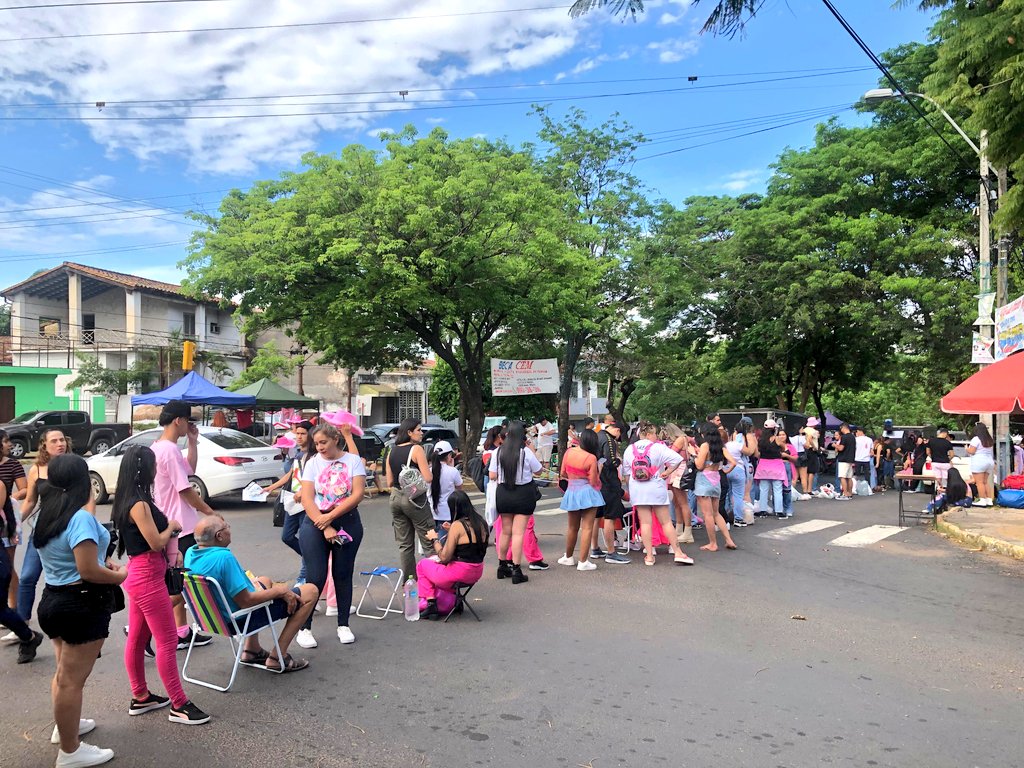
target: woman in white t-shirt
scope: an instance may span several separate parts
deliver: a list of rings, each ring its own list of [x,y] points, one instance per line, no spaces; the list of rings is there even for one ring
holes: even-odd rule
[[[966,452],[970,458],[970,469],[973,480],[978,490],[977,498],[974,502],[974,506],[993,506],[994,490],[992,482],[992,472],[995,466],[994,457],[994,440],[983,422],[977,422],[973,435]]]
[[[629,498],[640,521],[641,535],[646,554],[644,564],[652,567],[656,561],[652,539],[652,522],[655,517],[667,541],[675,541],[676,535],[669,513],[669,493],[666,480],[683,461],[684,457],[656,440],[658,428],[650,422],[641,420],[637,433],[639,439],[626,449],[621,466],[622,478],[628,482]],[[675,562],[682,564],[693,564],[691,560],[680,552],[677,544],[675,548]]]
[[[346,452],[342,445],[343,436],[348,441],[352,432],[351,424],[343,424],[339,427],[323,422],[309,434],[317,453],[306,462],[301,474],[301,497],[305,515],[300,525],[299,540],[306,571],[307,583],[314,584],[322,594],[328,577],[328,562],[339,605],[346,608],[338,612],[338,639],[344,645],[356,640],[348,625],[349,613],[347,609],[352,603],[352,585],[355,558],[363,537],[363,527],[357,506],[365,493],[365,468],[357,451]],[[311,632],[312,613],[300,633],[309,632],[300,643],[303,647],[316,647]]]
[[[463,483],[462,474],[455,466],[456,453],[450,443],[442,440],[435,444],[431,459],[432,463],[430,495],[435,526],[439,541],[444,544],[450,524],[451,516],[448,504],[448,499],[457,488],[461,489]]]
[[[530,447],[526,444],[525,425],[518,420],[510,424],[503,444],[492,454],[489,471],[490,483],[497,483],[495,495],[495,506],[502,523],[500,538],[498,542],[499,564],[497,574],[498,579],[511,578],[513,584],[525,583],[529,579],[521,570],[524,536],[527,525],[535,510],[538,492],[533,477],[541,471],[541,464]],[[511,560],[501,559],[502,555],[508,552],[511,544]]]

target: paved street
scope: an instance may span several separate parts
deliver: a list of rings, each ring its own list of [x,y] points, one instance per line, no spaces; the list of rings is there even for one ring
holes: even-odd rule
[[[762,520],[734,534],[740,551],[707,554],[690,545],[696,568],[675,567],[663,553],[651,569],[637,555],[629,566],[601,565],[590,574],[554,565],[522,586],[495,580],[492,553],[486,574],[471,596],[483,623],[466,616],[448,623],[352,620],[357,643],[340,647],[330,619],[318,615],[313,626],[321,648],[294,652],[311,660],[311,669],[281,678],[243,667],[232,693],[222,694],[186,684],[186,691],[215,718],[212,725],[184,730],[158,714],[129,718],[120,616],[86,691],[84,714],[100,722],[91,741],[116,750],[114,765],[269,766],[610,766],[673,765],[696,766],[1024,766],[1024,616],[1021,611],[1024,564],[958,548],[923,527],[894,531],[876,526],[896,524],[893,494],[846,502],[798,501],[793,521]],[[57,749],[50,745],[49,679],[53,653],[45,644],[35,664],[15,666],[13,649],[4,649],[0,672],[0,766],[14,768],[51,765]],[[237,555],[251,569],[281,579],[294,577],[298,560],[278,541],[268,507],[230,503],[220,507],[232,524]],[[363,568],[397,561],[386,500],[372,500],[362,506],[367,533],[358,561]],[[553,498],[542,501],[538,529],[548,562],[558,558],[564,521]],[[228,660],[224,640],[199,651],[205,673]],[[147,662],[152,686],[162,692],[152,661]]]

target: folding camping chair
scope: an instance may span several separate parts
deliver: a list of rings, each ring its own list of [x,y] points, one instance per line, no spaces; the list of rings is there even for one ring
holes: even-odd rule
[[[193,683],[222,692],[228,691],[235,681],[246,639],[256,634],[263,629],[268,629],[273,637],[273,644],[278,659],[285,658],[280,647],[276,624],[287,619],[274,619],[271,614],[269,602],[230,613],[224,609],[228,604],[221,586],[215,579],[188,572],[184,575],[183,596],[193,619],[203,632],[227,637],[231,644],[233,661],[230,678],[224,687],[189,676],[187,672],[197,634],[193,632],[182,671],[182,678]],[[253,623],[253,616],[265,615],[267,623],[257,628],[250,628]],[[284,668],[274,670],[268,666],[268,670],[280,674]]]
[[[452,609],[447,615],[444,620],[445,624],[456,612],[459,612],[460,607],[468,611],[475,617],[478,622],[482,621],[469,602],[467,602],[467,597],[474,585],[461,582],[457,582],[453,584],[453,588],[455,595],[455,603]]]
[[[394,567],[379,566],[372,570],[359,572],[363,576],[368,577],[364,591],[357,605],[356,615],[365,618],[379,620],[386,618],[389,613],[404,613],[404,605],[399,608],[392,607],[403,585],[403,572],[400,568]],[[382,606],[378,601],[376,595],[372,593],[371,589],[374,579],[383,579],[387,584],[390,591],[387,602]],[[372,608],[368,606],[364,614],[363,607],[369,598]],[[397,574],[394,582],[391,578]]]

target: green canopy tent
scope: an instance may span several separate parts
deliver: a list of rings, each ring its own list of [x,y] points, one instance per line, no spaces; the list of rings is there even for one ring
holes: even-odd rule
[[[255,407],[260,410],[271,411],[276,411],[284,408],[319,409],[319,401],[293,392],[281,386],[269,379],[264,378],[233,392],[240,395],[250,395],[255,397]]]

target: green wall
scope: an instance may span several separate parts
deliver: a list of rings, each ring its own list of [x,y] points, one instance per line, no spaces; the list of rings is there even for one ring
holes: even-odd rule
[[[15,416],[29,411],[40,410],[70,410],[69,397],[55,395],[55,378],[59,375],[69,374],[71,370],[60,368],[41,368],[0,366],[0,387],[15,387]]]

